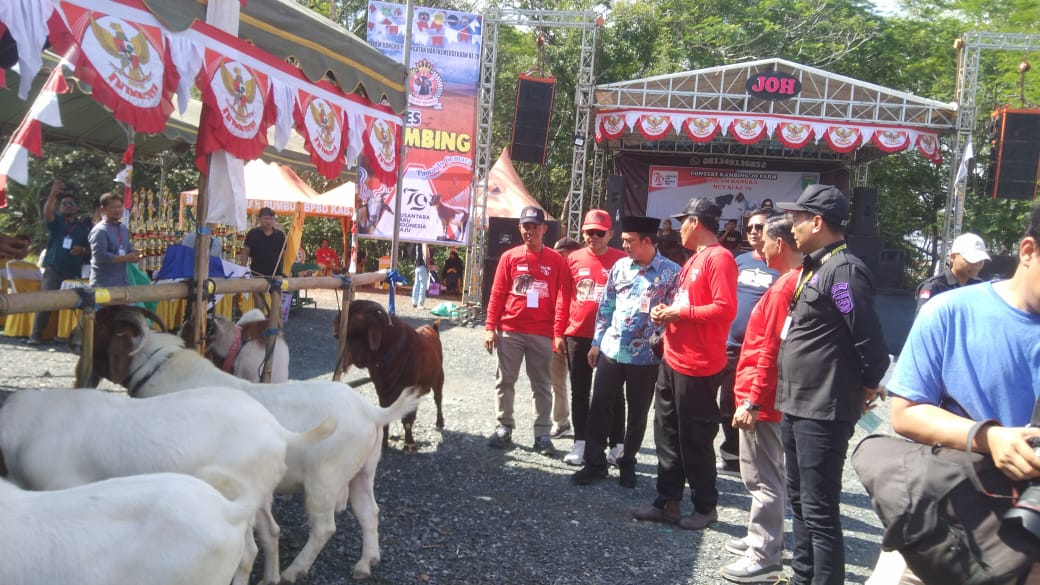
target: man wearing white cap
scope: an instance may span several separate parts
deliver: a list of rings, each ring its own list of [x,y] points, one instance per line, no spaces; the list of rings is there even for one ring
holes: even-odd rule
[[[977,276],[986,261],[990,259],[984,242],[980,236],[972,233],[965,233],[955,239],[950,249],[950,257],[949,266],[941,273],[922,282],[917,289],[917,306],[915,312],[919,312],[922,306],[937,294],[963,286],[982,282]]]

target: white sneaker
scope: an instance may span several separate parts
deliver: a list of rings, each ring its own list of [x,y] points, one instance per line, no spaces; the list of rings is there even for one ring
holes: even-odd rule
[[[620,443],[614,447],[609,450],[606,457],[608,464],[616,466],[619,458],[623,456],[624,452],[624,444]]]
[[[575,466],[581,466],[585,463],[583,458],[585,443],[584,440],[575,441],[571,450],[562,460],[567,464]]]

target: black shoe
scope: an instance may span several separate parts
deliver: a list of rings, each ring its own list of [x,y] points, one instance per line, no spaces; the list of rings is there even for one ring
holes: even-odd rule
[[[623,487],[631,489],[636,487],[637,483],[637,479],[634,464],[629,464],[627,465],[621,465],[619,469],[620,473],[619,484]]]
[[[739,478],[741,477],[740,470],[740,465],[738,460],[727,459],[719,458],[716,466],[717,474]]]
[[[504,449],[512,444],[511,435],[511,428],[504,425],[499,425],[491,435],[488,440],[488,445],[493,448]]]
[[[536,437],[533,447],[534,452],[543,454],[551,457],[555,452],[554,446],[549,436],[547,435]]]
[[[571,476],[571,481],[577,485],[588,485],[600,480],[608,477],[608,469],[605,467],[594,467],[586,464]]]

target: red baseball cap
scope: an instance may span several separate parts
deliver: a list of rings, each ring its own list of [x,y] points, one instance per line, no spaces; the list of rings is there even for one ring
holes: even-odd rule
[[[612,222],[610,216],[606,211],[598,209],[592,209],[587,212],[581,230],[593,229],[605,231],[612,229]]]

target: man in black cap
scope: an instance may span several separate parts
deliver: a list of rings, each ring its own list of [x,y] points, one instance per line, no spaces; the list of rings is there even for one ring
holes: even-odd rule
[[[861,260],[847,252],[843,231],[848,222],[849,202],[836,186],[812,185],[806,188],[795,202],[776,203],[777,208],[791,212],[793,226],[791,230],[799,250],[806,255],[790,311],[781,332],[776,407],[782,412],[781,433],[787,464],[787,492],[793,515],[792,585],[841,585],[845,579],[845,558],[839,506],[841,493],[843,464],[856,421],[879,395],[879,384],[890,362],[874,303],[873,276]]]
[[[654,433],[658,457],[657,496],[653,504],[630,511],[635,519],[678,524],[682,529],[701,530],[716,520],[718,495],[713,441],[719,429],[719,409],[716,397],[721,373],[726,363],[726,338],[737,308],[736,295],[737,267],[733,256],[717,242],[721,208],[709,198],[691,198],[684,211],[672,217],[681,221],[680,233],[684,247],[694,253],[680,272],[674,303],[655,305],[650,313],[653,324],[664,328],[663,357],[656,384]],[[694,510],[690,516],[681,518],[681,500],[686,482],[690,485]]]
[[[676,292],[680,266],[662,255],[654,246],[659,219],[650,217],[625,217],[621,219],[622,245],[629,258],[617,261],[610,270],[595,319],[594,333],[587,359],[596,372],[585,436],[584,467],[571,477],[575,484],[585,485],[607,476],[606,442],[613,423],[616,402],[623,396],[627,399],[628,424],[623,439],[624,451],[617,461],[620,472],[620,485],[633,489],[636,485],[635,463],[644,435],[660,360],[652,351],[650,341],[655,329],[650,320],[650,309],[655,306],[672,304]]]
[[[267,206],[259,210],[259,226],[248,231],[243,246],[239,254],[239,262],[244,265],[251,259],[250,267],[253,273],[265,277],[270,277],[280,272],[280,264],[286,241],[286,236],[281,230],[276,228],[277,221],[273,210]]]
[[[503,449],[512,445],[512,432],[515,427],[513,412],[516,382],[521,362],[525,360],[534,398],[536,417],[534,424],[534,451],[550,456],[555,450],[550,438],[552,399],[550,365],[553,352],[564,353],[563,331],[567,321],[566,297],[569,293],[570,279],[567,265],[560,254],[542,243],[547,229],[544,212],[540,207],[529,206],[520,211],[519,230],[524,243],[503,253],[497,266],[487,308],[485,348],[491,354],[498,348],[497,419],[498,425],[489,438],[489,447]]]

